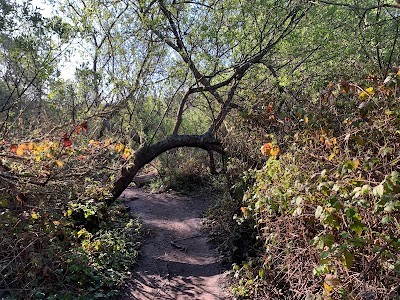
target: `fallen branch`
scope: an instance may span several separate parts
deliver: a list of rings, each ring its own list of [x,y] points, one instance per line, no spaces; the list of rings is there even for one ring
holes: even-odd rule
[[[171,241],[171,245],[176,248],[180,251],[187,253],[187,247],[184,247],[179,245],[174,242],[176,241]]]

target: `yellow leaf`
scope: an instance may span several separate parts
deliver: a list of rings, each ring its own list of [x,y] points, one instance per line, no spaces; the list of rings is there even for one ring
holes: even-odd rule
[[[92,139],[89,141],[89,145],[92,145],[95,141]]]
[[[304,117],[304,121],[307,125],[309,121],[309,120],[308,116],[306,116]]]
[[[398,162],[399,164],[400,159],[395,159],[397,160],[392,161],[390,165],[393,166],[395,166]]]
[[[127,159],[131,154],[131,150],[129,148],[125,148],[123,152],[122,158],[125,159]]]
[[[34,220],[39,219],[39,215],[36,213],[32,213],[31,215],[32,219],[36,219]]]
[[[362,100],[364,100],[368,98],[368,96],[367,92],[363,91],[359,94],[359,99]]]
[[[363,146],[365,145],[365,143],[361,136],[357,135],[356,138],[356,144]]]
[[[94,245],[95,250],[97,250],[98,251],[102,244],[101,241],[100,242],[99,240],[95,242],[95,247]]]
[[[120,143],[115,146],[115,150],[118,152],[120,152],[126,147],[121,143]]]
[[[372,87],[370,87],[365,90],[369,95],[373,95],[374,93],[374,88]]]
[[[361,162],[357,159],[353,159],[352,166],[353,164],[353,168],[355,171],[358,167],[360,163]]]
[[[334,289],[330,286],[329,286],[325,281],[323,285],[324,287],[325,292],[326,290],[327,295],[331,295],[330,294],[333,290]]]
[[[343,124],[347,124],[348,125],[352,124],[352,121],[347,118],[343,121]]]
[[[104,146],[106,147],[108,146],[112,143],[112,139],[108,139],[104,142]]]
[[[56,161],[56,163],[60,168],[63,167],[63,162],[59,161]]]
[[[23,147],[19,146],[18,147],[16,151],[16,153],[18,156],[22,156],[24,152],[24,151]]]
[[[79,231],[77,233],[78,238],[82,236],[82,235],[86,235],[87,234],[87,230],[84,228]]]
[[[271,156],[275,157],[279,154],[280,150],[279,146],[275,145],[274,145],[271,150],[270,153]]]
[[[364,92],[363,90],[359,95],[359,99],[361,100],[364,100],[374,95],[374,88],[372,87],[368,87],[370,88],[366,88]]]
[[[60,225],[60,221],[53,221],[53,224],[57,226]]]

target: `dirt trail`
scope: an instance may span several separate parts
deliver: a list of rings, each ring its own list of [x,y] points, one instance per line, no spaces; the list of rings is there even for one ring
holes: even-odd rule
[[[210,196],[200,195],[188,197],[183,197],[167,194],[150,194],[140,189],[129,189],[124,192],[123,197],[133,213],[138,215],[149,235],[144,238],[144,243],[132,285],[127,292],[123,300],[138,299],[143,300],[150,299],[181,300],[185,299],[198,300],[231,299],[222,288],[224,281],[223,270],[218,253],[208,242],[209,237],[202,225],[202,214],[213,202]]]

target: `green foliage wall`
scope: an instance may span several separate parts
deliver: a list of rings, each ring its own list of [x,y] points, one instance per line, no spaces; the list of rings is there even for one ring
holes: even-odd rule
[[[399,72],[385,81],[365,82],[356,87],[360,90],[354,95],[340,85],[332,89],[332,98],[319,106],[305,105],[304,110],[311,117],[302,119],[302,125],[291,132],[293,139],[286,143],[282,140],[278,158],[270,157],[261,169],[248,171],[244,177],[249,186],[244,195],[241,213],[234,217],[238,221],[251,220],[262,244],[257,256],[242,264],[236,266],[234,270],[238,283],[234,290],[244,296],[280,296],[289,299],[300,299],[307,294],[310,300],[322,297],[333,299],[356,299],[367,296],[382,299],[395,299],[399,296],[400,268],[400,226],[400,151],[400,116],[398,87],[400,76]],[[343,99],[348,103],[345,107],[338,105]],[[277,285],[271,286],[271,279]],[[318,108],[319,114],[314,113]]]

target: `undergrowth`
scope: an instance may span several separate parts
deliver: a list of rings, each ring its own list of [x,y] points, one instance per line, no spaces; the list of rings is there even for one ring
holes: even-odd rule
[[[89,195],[82,193],[77,198],[71,192],[68,204],[53,195],[63,195],[65,188],[58,186],[44,189],[38,188],[25,196],[29,199],[29,203],[20,204],[6,194],[0,195],[0,234],[2,238],[0,242],[0,299],[104,299],[117,298],[125,281],[130,275],[130,269],[136,260],[140,243],[140,225],[136,219],[131,219],[128,210],[118,202],[108,208],[103,201],[84,198]],[[97,190],[96,184],[92,183],[92,188]],[[49,190],[56,194],[48,195]]]
[[[262,167],[247,170],[240,181],[236,177],[234,189],[240,186],[240,191],[231,190],[231,195],[225,197],[211,214],[216,229],[223,233],[222,244],[233,253],[237,246],[234,242],[240,232],[239,240],[251,243],[243,248],[243,255],[238,259],[232,254],[233,262],[231,290],[240,298],[264,299],[400,299],[400,102],[398,86],[400,72],[384,84],[377,80],[365,82],[359,85],[347,82],[328,86],[325,96],[312,103],[297,103],[304,106],[299,122],[286,117],[284,129],[265,130],[264,140],[278,147],[281,153],[265,158],[260,153],[260,161],[265,162]],[[271,153],[263,149],[263,155]]]
[[[164,153],[159,160],[160,167],[159,168],[159,176],[143,188],[153,192],[159,193],[164,192],[171,192],[185,195],[190,194],[199,189],[219,189],[219,177],[216,175],[211,175],[203,151],[198,149],[186,149],[175,149],[175,151]]]

